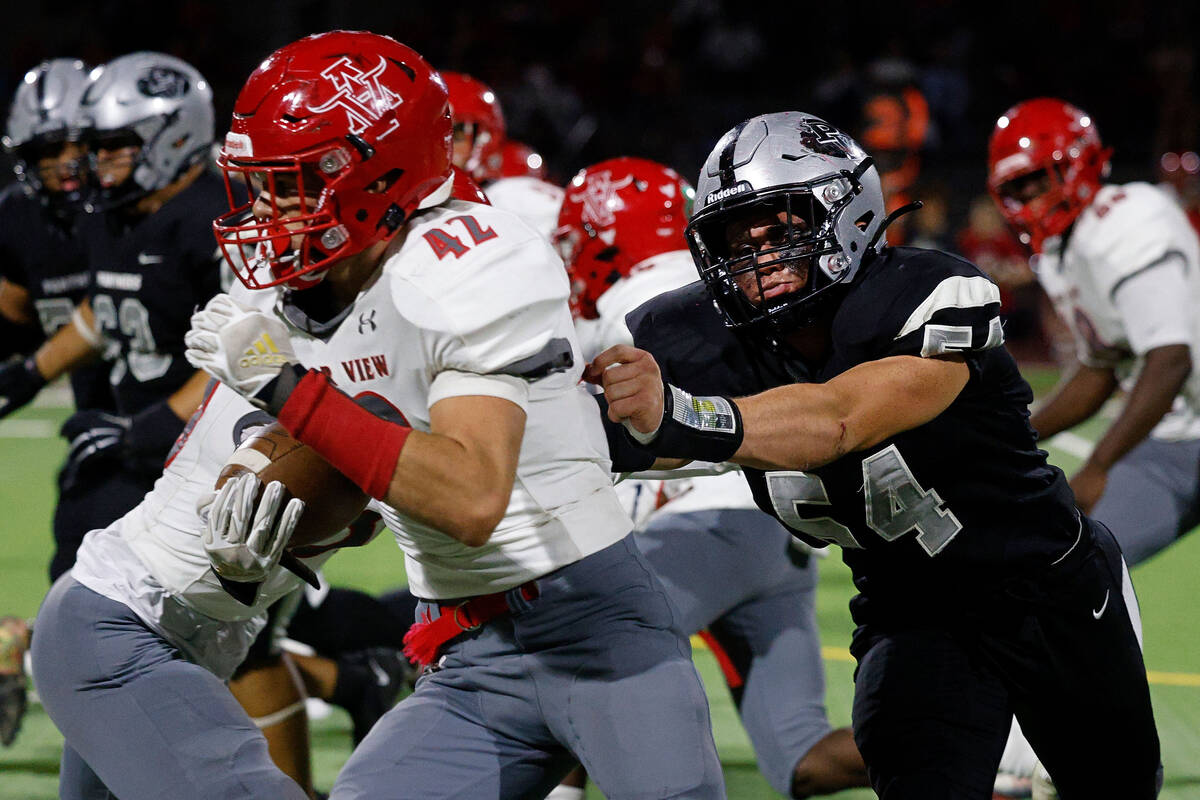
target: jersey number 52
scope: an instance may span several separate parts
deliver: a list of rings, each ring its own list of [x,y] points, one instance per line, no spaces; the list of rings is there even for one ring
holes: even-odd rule
[[[961,523],[949,509],[944,507],[936,491],[922,489],[894,444],[862,460],[866,524],[886,541],[892,541],[915,530],[918,542],[930,557],[941,551],[962,529]],[[829,517],[805,517],[800,514],[800,506],[831,506],[824,484],[818,476],[796,471],[780,471],[766,473],[767,487],[774,511],[786,525],[807,535],[848,548],[861,549],[862,545],[849,528]]]

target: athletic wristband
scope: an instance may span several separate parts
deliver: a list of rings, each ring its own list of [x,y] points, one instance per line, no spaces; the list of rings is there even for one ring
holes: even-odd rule
[[[297,440],[311,447],[335,468],[372,497],[383,500],[390,485],[400,453],[413,428],[385,420],[360,405],[333,385],[327,376],[317,370],[308,370],[289,393],[277,416],[279,423]]]
[[[639,444],[662,458],[684,458],[699,461],[722,462],[730,460],[741,445],[744,435],[740,412],[733,400],[720,396],[694,396],[670,384],[664,384],[664,411],[662,421],[652,440]]]

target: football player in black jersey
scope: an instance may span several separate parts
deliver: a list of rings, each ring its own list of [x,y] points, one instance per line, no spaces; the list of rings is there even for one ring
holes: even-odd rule
[[[31,378],[31,355],[44,338],[72,321],[72,312],[89,285],[82,252],[72,233],[83,187],[85,153],[72,122],[87,74],[82,60],[62,58],[43,62],[28,72],[15,94],[7,120],[3,142],[19,180],[0,193],[0,363],[0,382],[0,410],[14,397],[36,391],[39,383]],[[7,746],[14,742],[25,707],[25,679],[21,662],[28,645],[28,625],[17,617],[0,618],[0,744]],[[77,407],[100,406],[110,394],[105,373],[97,366],[81,368],[71,379]],[[67,516],[91,499],[86,491],[62,492],[57,508],[65,510]]]
[[[213,112],[210,88],[195,69],[171,56],[135,52],[90,72],[78,101],[73,125],[82,131],[92,159],[87,214],[79,215],[74,233],[91,276],[82,302],[70,316],[74,324],[61,327],[22,367],[22,386],[8,394],[2,416],[27,401],[48,381],[91,363],[102,353],[112,360],[107,398],[90,398],[62,427],[70,443],[67,465],[59,479],[64,495],[84,491],[92,501],[59,511],[56,520],[57,551],[51,569],[52,580],[71,567],[78,543],[87,531],[107,524],[137,503],[159,474],[170,447],[201,398],[206,379],[182,358],[182,340],[191,310],[219,290],[219,263],[207,221],[225,202],[220,181],[203,167],[212,141]]]
[[[857,626],[851,649],[858,663],[852,725],[875,789],[882,798],[988,798],[1014,711],[1063,798],[1154,798],[1161,779],[1158,742],[1139,642],[1137,607],[1119,549],[1108,531],[1078,512],[1062,472],[1048,464],[1027,419],[1031,392],[1003,345],[997,288],[974,265],[938,251],[884,245],[887,222],[877,173],[868,155],[844,133],[809,114],[790,112],[751,118],[724,135],[708,158],[698,181],[697,209],[686,234],[703,281],[660,296],[628,316],[636,347],[618,346],[598,356],[587,373],[604,384],[607,399],[615,466],[629,471],[663,459],[731,460],[742,465],[759,504],[811,544],[839,543],[859,591],[850,608]]]

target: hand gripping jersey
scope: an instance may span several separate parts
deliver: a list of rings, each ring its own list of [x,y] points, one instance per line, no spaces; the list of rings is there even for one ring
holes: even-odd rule
[[[1172,440],[1200,438],[1200,244],[1182,209],[1160,188],[1141,182],[1104,186],[1057,246],[1051,241],[1035,263],[1038,278],[1075,337],[1079,361],[1087,365],[1114,368],[1127,389],[1131,387],[1148,350],[1168,344],[1188,344],[1192,350],[1193,371],[1172,409],[1151,433],[1155,438]]]
[[[120,414],[133,414],[177,390],[195,371],[183,357],[183,337],[190,326],[190,314],[220,290],[220,256],[213,238],[210,221],[229,207],[220,179],[205,171],[190,185],[154,213],[126,224],[116,212],[82,215],[79,226],[93,280],[89,295],[99,332],[108,340],[115,360],[109,377]]]
[[[428,433],[431,406],[447,397],[469,395],[499,396],[523,407],[527,416],[514,486],[507,512],[487,544],[475,549],[382,503],[377,507],[406,555],[408,581],[414,594],[425,599],[449,599],[502,591],[578,560],[621,539],[632,527],[612,491],[606,442],[595,403],[578,383],[583,366],[567,306],[568,287],[565,271],[549,243],[513,215],[490,206],[453,200],[418,215],[391,245],[380,272],[336,319],[317,326],[277,292],[251,292],[251,302],[264,311],[275,309],[292,326],[291,342],[302,364],[324,370],[339,388],[377,412]]]
[[[498,179],[487,184],[485,192],[492,205],[516,214],[528,225],[545,238],[551,239],[558,222],[558,216],[563,196],[563,189],[531,175]]]
[[[628,318],[636,345],[654,354],[667,380],[692,393],[744,396],[794,382],[824,382],[860,363],[897,355],[929,357],[947,353],[964,355],[970,368],[970,381],[948,409],[930,422],[808,472],[743,470],[759,505],[811,545],[838,543],[861,594],[851,606],[857,622],[901,620],[908,624],[978,609],[1002,580],[1051,563],[1076,542],[1080,524],[1066,480],[1036,447],[1026,408],[1033,395],[1002,344],[997,287],[972,264],[937,251],[903,247],[886,249],[864,267],[831,321],[831,352],[823,364],[811,366],[726,328],[701,283],[656,298]]]
[[[298,586],[301,580],[288,571],[278,567],[260,588],[253,606],[246,606],[233,599],[220,584],[210,565],[201,541],[202,521],[197,507],[211,498],[220,470],[239,445],[272,419],[233,391],[213,381],[201,405],[176,444],[161,477],[139,505],[104,530],[89,532],[79,550],[72,577],[89,588],[132,609],[146,624],[184,651],[191,659],[224,678],[232,674],[265,623],[267,606]],[[330,557],[332,548],[303,561],[315,570]],[[360,531],[336,535],[335,542]]]
[[[50,212],[36,195],[29,194],[25,185],[11,184],[0,194],[0,275],[28,291],[44,335],[48,338],[61,327],[70,323],[74,309],[87,295],[90,279],[84,252],[75,233],[73,223],[60,219]],[[71,372],[71,383],[77,408],[111,409],[112,401],[105,369],[98,365],[86,365]]]
[[[630,275],[617,281],[596,300],[597,319],[576,318],[575,323],[585,358],[588,362],[605,349],[618,344],[633,344],[633,337],[626,324],[626,315],[662,293],[681,287],[696,280],[696,268],[689,250],[678,250],[659,254],[635,265]],[[664,480],[626,480],[617,484],[617,491],[626,510],[639,526],[651,515],[721,508],[755,508],[755,503],[740,475],[735,472],[702,477],[697,485],[693,479],[675,478]]]

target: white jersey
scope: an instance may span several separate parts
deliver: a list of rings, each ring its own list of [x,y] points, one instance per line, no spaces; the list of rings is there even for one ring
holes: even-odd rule
[[[552,238],[556,227],[564,192],[562,188],[535,177],[523,176],[502,178],[488,184],[484,191],[493,206],[517,214],[528,225],[548,240]]]
[[[512,494],[504,517],[484,547],[471,547],[395,508],[375,503],[405,554],[409,586],[418,597],[449,599],[502,591],[576,561],[623,538],[633,527],[612,491],[606,442],[596,404],[578,384],[584,366],[567,307],[568,281],[561,262],[548,242],[512,214],[487,205],[451,200],[416,217],[388,248],[382,268],[363,289],[333,330],[311,336],[291,312],[290,341],[302,365],[324,370],[345,393],[357,397],[369,395],[416,430],[430,431],[430,408],[443,398],[482,394],[507,399],[526,410],[526,422]],[[251,303],[268,312],[281,297],[276,292],[255,292]]]
[[[104,596],[129,606],[147,625],[218,676],[227,679],[242,660],[265,623],[267,606],[299,586],[300,579],[278,566],[261,586],[253,606],[242,605],[223,589],[212,570],[201,541],[202,521],[197,507],[212,497],[218,474],[239,444],[272,419],[222,384],[214,384],[178,442],[160,478],[141,503],[106,529],[89,532],[82,542],[72,574],[77,581]],[[332,551],[303,561],[315,570],[328,558]]]
[[[625,322],[629,313],[658,295],[696,281],[698,274],[690,253],[684,249],[661,254],[634,265],[629,276],[618,281],[605,291],[596,302],[597,318],[593,320],[575,320],[586,358],[590,360],[607,348],[619,344],[633,344],[633,338]],[[668,480],[626,480],[617,484],[618,493],[627,510],[640,527],[652,516],[700,510],[731,508],[758,508],[748,486],[738,470],[722,474],[696,478],[675,478]]]
[[[1167,440],[1200,438],[1200,244],[1184,213],[1166,192],[1145,182],[1103,186],[1093,203],[1080,214],[1073,227],[1064,253],[1052,240],[1035,263],[1038,279],[1073,333],[1081,364],[1114,368],[1126,390],[1131,387],[1149,350],[1169,344],[1189,344],[1193,361],[1193,371],[1173,407],[1152,432],[1153,437]]]

